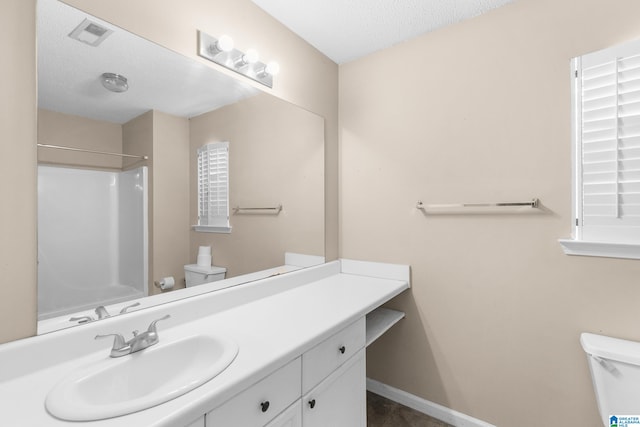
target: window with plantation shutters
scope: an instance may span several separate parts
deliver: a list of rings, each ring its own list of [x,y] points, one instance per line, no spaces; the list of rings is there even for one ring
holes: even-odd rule
[[[623,44],[575,58],[573,62],[573,77],[575,81],[573,92],[573,136],[575,140],[574,155],[574,209],[575,215],[574,236],[570,244],[585,242],[588,246],[576,246],[580,255],[607,256],[629,258],[640,258],[640,164],[640,40]]]
[[[219,142],[207,144],[198,149],[197,155],[198,195],[198,225],[194,228],[198,231],[230,232],[229,219],[229,142]]]

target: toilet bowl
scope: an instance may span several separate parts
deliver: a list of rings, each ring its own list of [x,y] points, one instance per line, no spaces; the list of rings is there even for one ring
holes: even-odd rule
[[[583,333],[580,340],[583,348],[587,354],[598,408],[604,426],[611,426],[610,421],[612,417],[619,419],[623,416],[640,416],[640,343],[588,333]]]
[[[196,264],[184,265],[186,287],[188,287],[217,281],[224,279],[226,274],[226,268],[214,266],[200,266]]]

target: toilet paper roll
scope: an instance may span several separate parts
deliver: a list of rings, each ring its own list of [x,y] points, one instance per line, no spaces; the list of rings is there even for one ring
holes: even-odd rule
[[[199,246],[198,256],[199,255],[211,255],[211,246]]]
[[[174,277],[170,276],[169,277],[165,277],[163,278],[159,281],[159,285],[160,289],[165,290],[171,289],[175,286],[175,281]]]
[[[212,263],[212,256],[210,255],[198,255],[197,258],[197,265],[201,267],[211,267]]]

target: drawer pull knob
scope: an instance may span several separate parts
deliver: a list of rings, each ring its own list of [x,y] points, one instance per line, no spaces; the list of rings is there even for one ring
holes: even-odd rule
[[[316,401],[317,400],[313,399],[308,402],[308,403],[311,409],[313,409],[314,408],[316,404]]]
[[[340,353],[343,354],[345,353],[346,349],[346,347],[345,346],[341,346],[339,349]]]
[[[261,409],[261,410],[263,413],[267,411],[270,405],[270,402],[268,401],[267,401],[260,403]]]

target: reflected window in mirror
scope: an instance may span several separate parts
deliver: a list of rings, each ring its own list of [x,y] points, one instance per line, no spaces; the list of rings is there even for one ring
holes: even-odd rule
[[[223,233],[230,233],[231,229],[229,221],[229,145],[227,141],[207,144],[198,149],[197,155],[198,197],[198,223],[195,231],[201,231]]]

